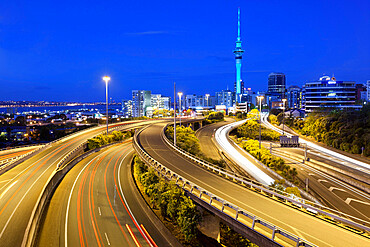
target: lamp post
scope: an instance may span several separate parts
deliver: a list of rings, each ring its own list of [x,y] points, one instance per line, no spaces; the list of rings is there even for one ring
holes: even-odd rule
[[[283,137],[284,135],[284,129],[285,115],[285,102],[288,100],[286,99],[282,99],[283,105]]]
[[[180,128],[181,126],[181,118],[182,114],[181,103],[181,96],[184,94],[182,92],[178,92],[179,100],[179,107],[180,121]]]
[[[260,109],[259,116],[260,114],[260,119],[259,134],[259,149],[261,149],[261,105],[263,97],[264,96],[257,96],[257,97],[259,101]]]
[[[174,146],[176,146],[176,84],[174,81]]]
[[[111,78],[108,76],[104,76],[103,79],[105,81],[106,87],[106,118],[107,132],[107,136],[108,134],[108,118],[109,120],[108,113],[108,83]]]

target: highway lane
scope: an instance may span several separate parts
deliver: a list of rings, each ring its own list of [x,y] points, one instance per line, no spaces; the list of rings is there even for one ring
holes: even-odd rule
[[[222,178],[201,168],[175,152],[165,144],[160,135],[164,124],[155,124],[145,129],[139,136],[141,144],[146,151],[154,158],[170,169],[208,191],[270,222],[275,225],[284,229],[296,235],[320,246],[369,246],[370,240],[365,238],[347,230],[338,227],[312,216],[302,212],[276,201],[265,197]]]
[[[325,154],[329,156],[334,159],[334,158],[340,160],[341,164],[345,166],[351,167],[358,170],[362,171],[366,173],[370,173],[370,163],[366,161],[365,163],[364,161],[354,158],[353,156],[345,155],[341,152],[337,152],[335,151],[312,142],[308,141],[303,138],[300,138],[300,143],[308,144],[307,145],[307,146],[323,154]],[[269,123],[267,119],[268,118],[268,114],[263,113],[262,116],[262,122],[266,127],[275,131],[282,134],[282,132],[283,131]],[[286,132],[284,133],[289,137],[293,134],[291,134]]]
[[[313,163],[316,163],[315,157],[311,157],[310,161],[303,164],[297,161],[303,160],[302,154],[297,154],[303,150],[296,149],[280,148],[278,149],[274,149],[274,154],[278,155],[282,152],[289,154],[289,158],[284,154],[280,157],[284,158],[289,165],[296,168],[298,172],[298,177],[304,182],[308,177],[309,181],[309,189],[315,191],[313,192],[323,199],[325,204],[334,209],[353,216],[370,222],[370,195],[355,188],[354,187],[343,182],[334,177],[309,166]]]
[[[222,159],[222,158],[219,153],[219,149],[214,145],[213,140],[212,141],[216,129],[220,127],[230,123],[234,121],[234,119],[229,118],[225,118],[225,121],[212,124],[208,125],[205,126],[196,131],[196,136],[199,140],[200,148],[202,152],[203,153],[208,157],[217,160]]]
[[[0,161],[12,158],[25,154],[34,150],[40,146],[28,146],[30,147],[25,147],[15,148],[13,149],[0,151]]]
[[[63,157],[80,144],[104,130],[104,126],[96,128],[85,130],[63,139],[53,144],[45,150],[8,171],[0,176],[0,244],[6,246],[20,246],[26,228],[32,211],[39,195],[44,185],[56,167],[58,163]],[[116,124],[110,126],[112,129]],[[123,125],[129,122],[124,122]]]
[[[181,246],[174,237],[173,238],[148,207],[135,186],[131,173],[131,162],[134,152],[131,141],[122,144],[118,144],[91,155],[77,164],[66,176],[58,187],[52,198],[42,227],[37,246],[151,246],[155,246],[149,239],[148,234],[157,246]]]
[[[313,193],[321,198],[324,204],[333,209],[353,216],[360,219],[370,222],[370,196],[338,180],[321,172],[307,166],[302,167],[299,163],[288,160],[287,163],[291,166],[297,168],[298,176],[303,182],[308,177],[310,181],[310,189],[315,192]],[[233,151],[237,152],[253,163],[273,178],[275,174],[271,174],[262,167],[257,164],[247,155],[245,150],[241,149],[238,145],[231,140],[225,138],[233,147]],[[294,152],[297,156],[297,160],[303,160],[302,153],[305,151],[295,148],[274,148],[273,151],[276,152],[282,151],[291,153]],[[198,134],[201,141],[208,137],[208,144],[215,145],[210,140],[214,131],[210,126]],[[263,142],[266,148],[269,148],[270,144],[269,142]],[[315,161],[312,158],[310,164]],[[217,127],[223,126],[221,125]]]

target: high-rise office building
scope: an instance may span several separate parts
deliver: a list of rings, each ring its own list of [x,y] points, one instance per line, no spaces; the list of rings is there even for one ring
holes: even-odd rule
[[[344,109],[357,109],[361,108],[361,105],[355,105],[356,93],[355,82],[349,81],[337,81],[334,77],[324,76],[317,81],[309,82],[304,85],[303,92],[304,95],[303,100],[303,106],[306,112],[318,111],[321,108],[335,108],[343,110]]]
[[[286,80],[285,74],[281,73],[270,73],[268,77],[268,94],[270,94],[272,96],[276,96],[277,98],[281,100],[281,99],[285,98]]]
[[[287,95],[287,106],[285,107],[292,108],[301,108],[302,106],[302,90],[300,87],[296,86],[290,86],[287,90],[286,97]]]
[[[235,102],[235,92],[231,92],[230,90],[223,90],[220,92],[216,92],[216,104],[218,105],[222,105],[226,106],[226,108],[232,107]]]
[[[242,91],[244,86],[242,86],[241,71],[242,53],[243,55],[244,51],[242,48],[241,43],[242,43],[240,35],[240,8],[238,8],[238,33],[235,50],[233,52],[235,56],[236,62],[236,73],[235,92],[235,101],[237,102],[240,100],[238,95],[243,93]]]
[[[133,117],[139,117],[146,116],[147,114],[147,108],[150,107],[151,107],[151,91],[143,90],[132,90],[132,107]]]
[[[171,98],[169,97],[163,96],[160,94],[151,94],[151,107],[154,109],[163,109],[170,110],[171,106]]]
[[[367,101],[370,101],[370,80],[367,80]]]
[[[132,100],[125,100],[123,101],[122,102],[122,108],[123,116],[126,117],[133,117],[133,110],[132,105],[133,107]]]

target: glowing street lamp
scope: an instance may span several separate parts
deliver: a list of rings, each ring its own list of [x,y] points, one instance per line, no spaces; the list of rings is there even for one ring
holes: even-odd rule
[[[179,124],[180,122],[180,128],[181,126],[181,118],[182,114],[181,103],[181,96],[184,94],[182,92],[178,92],[179,100],[179,110],[180,116],[180,120]]]
[[[106,88],[106,118],[107,132],[107,136],[108,134],[108,119],[109,121],[108,112],[108,83],[111,78],[109,76],[105,76],[101,79],[103,79],[104,82],[105,80]]]
[[[258,101],[259,100],[260,109],[259,116],[260,114],[260,118],[259,122],[260,120],[259,133],[259,149],[261,149],[261,112],[262,114],[261,107],[262,99],[265,97],[261,96],[257,96]]]
[[[283,105],[283,134],[282,134],[284,137],[284,129],[285,115],[285,101],[286,103],[287,99],[282,99]]]

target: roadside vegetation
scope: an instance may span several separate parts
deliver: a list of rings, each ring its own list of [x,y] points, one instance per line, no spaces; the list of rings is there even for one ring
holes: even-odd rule
[[[249,241],[249,240],[233,230],[227,225],[221,222],[220,225],[220,242],[223,246],[238,247],[257,247],[259,246],[255,244]]]
[[[216,112],[210,111],[206,113],[205,118],[205,124],[210,124],[222,121],[224,121],[224,114],[221,112]]]
[[[106,145],[110,143],[122,141],[127,139],[133,136],[134,132],[134,130],[129,130],[131,131],[114,131],[107,135],[105,134],[101,134],[91,139],[88,139],[87,149],[90,150]]]
[[[225,162],[222,160],[217,160],[207,157],[201,152],[198,138],[195,135],[195,131],[193,131],[190,127],[178,126],[176,128],[176,145],[180,148],[200,158],[209,162],[222,168],[225,168],[226,166]],[[173,141],[174,131],[173,125],[169,125],[165,133],[167,137],[170,141]]]
[[[188,247],[192,246],[203,247],[219,247],[223,246],[258,247],[236,232],[229,228],[226,224],[220,223],[220,240],[221,244],[215,240],[204,235],[199,231],[198,226],[202,219],[201,214],[195,205],[174,182],[169,182],[158,176],[153,168],[149,168],[141,161],[139,157],[135,155],[133,163],[134,163],[133,175],[139,189],[149,205],[175,237],[180,241],[182,245]]]
[[[180,229],[181,236],[176,236],[180,241],[191,246],[197,246],[197,242],[196,238],[200,232],[197,227],[201,219],[201,216],[195,205],[189,198],[185,196],[183,190],[181,189],[172,182],[168,182],[158,176],[153,168],[149,168],[135,155],[134,162],[134,176],[137,183],[139,183],[143,193],[148,197],[150,205],[152,208],[159,211],[163,221],[167,221]]]
[[[363,148],[363,155],[369,157],[370,155],[370,104],[357,111],[340,111],[320,112],[310,113],[305,119],[290,117],[285,118],[285,124],[300,134],[314,138],[317,141],[337,149],[354,154],[361,154]],[[280,113],[275,119],[279,125],[282,121],[282,117]]]
[[[242,140],[240,143],[241,146],[254,157],[270,168],[289,181],[297,185],[299,184],[299,181],[297,175],[298,174],[296,168],[291,168],[289,165],[285,164],[285,162],[282,158],[272,155],[269,150],[262,146],[260,150],[259,147],[259,141],[249,139],[251,140]]]
[[[238,138],[254,139],[258,139],[259,137],[259,124],[255,118],[249,120],[244,124],[238,127],[233,133],[237,135]],[[274,141],[278,141],[280,135],[276,132],[261,126],[261,139],[263,140]]]

